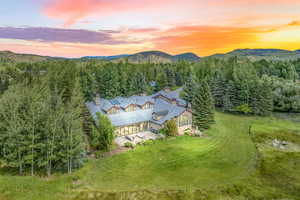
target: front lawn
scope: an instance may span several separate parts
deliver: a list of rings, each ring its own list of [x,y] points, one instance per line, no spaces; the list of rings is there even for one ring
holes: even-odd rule
[[[269,118],[247,117],[220,113],[216,113],[216,124],[206,133],[207,137],[201,138],[183,136],[162,141],[156,141],[153,145],[141,146],[124,153],[96,160],[89,160],[84,167],[70,175],[57,175],[49,178],[27,177],[14,176],[0,171],[0,200],[42,200],[73,199],[84,200],[89,199],[94,200],[147,199],[186,199],[186,194],[191,194],[193,199],[213,199],[226,199],[230,200],[243,199],[293,199],[300,195],[300,154],[296,151],[291,152],[273,148],[270,142],[274,139],[284,140],[300,145],[300,124],[286,120]]]
[[[171,138],[166,141],[156,141],[154,145],[140,146],[133,150],[123,154],[116,155],[112,157],[91,161],[87,167],[86,174],[81,176],[82,185],[101,190],[127,190],[150,189],[174,189],[190,187],[199,188],[234,183],[248,176],[254,168],[255,160],[255,148],[248,135],[249,125],[252,119],[248,117],[243,117],[218,113],[217,116],[217,123],[214,127],[205,133],[209,136],[204,138],[200,138],[185,136],[175,138]]]

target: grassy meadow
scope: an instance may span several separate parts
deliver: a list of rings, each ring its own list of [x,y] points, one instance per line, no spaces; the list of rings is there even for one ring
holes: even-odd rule
[[[300,124],[292,121],[272,118],[258,118],[216,113],[216,123],[206,134],[203,138],[184,136],[157,141],[150,145],[140,146],[133,150],[106,158],[88,161],[84,167],[70,175],[57,175],[49,178],[27,177],[14,176],[7,172],[0,172],[0,200],[25,200],[84,199],[182,199],[265,199],[288,198],[295,199],[300,196],[300,150]],[[274,139],[286,140],[291,143],[291,148],[280,150],[273,147],[270,142]]]

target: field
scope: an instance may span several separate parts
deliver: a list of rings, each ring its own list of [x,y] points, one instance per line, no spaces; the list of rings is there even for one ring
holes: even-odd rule
[[[217,113],[216,118],[217,123],[207,132],[205,138],[197,138],[185,136],[158,141],[151,145],[141,146],[122,154],[96,160],[89,160],[84,167],[71,175],[58,175],[48,178],[17,177],[0,171],[0,199],[10,200],[69,199],[134,199],[137,194],[142,197],[135,199],[245,199],[265,199],[288,198],[295,199],[300,196],[300,157],[298,149],[300,142],[300,123],[279,119],[247,117]],[[279,150],[272,147],[269,143],[275,138],[285,140],[293,143],[293,149]]]
[[[187,136],[169,139],[166,141],[159,141],[152,145],[139,147],[134,150],[124,154],[117,155],[107,159],[99,160],[92,162],[87,171],[87,175],[82,180],[83,184],[95,188],[103,190],[109,190],[113,189],[122,190],[155,189],[173,189],[189,187],[208,187],[211,185],[232,183],[247,176],[253,170],[255,162],[255,148],[247,133],[249,124],[249,118],[243,118],[236,116],[228,116],[219,114],[218,117],[218,123],[208,132],[208,136],[204,138],[195,138]],[[230,123],[238,120],[240,123]]]

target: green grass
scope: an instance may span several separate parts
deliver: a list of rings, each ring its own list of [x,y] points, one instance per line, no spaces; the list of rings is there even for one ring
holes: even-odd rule
[[[255,148],[247,132],[250,121],[250,118],[221,114],[217,114],[217,124],[210,130],[207,133],[210,137],[202,138],[195,138],[187,136],[183,136],[165,141],[157,141],[155,144],[147,146],[141,146],[127,153],[118,155],[100,160],[91,161],[88,166],[89,170],[81,180],[83,184],[96,189],[105,190],[128,190],[151,189],[169,189],[191,187],[209,187],[217,184],[221,185],[235,182],[249,175],[254,167],[255,162]]]
[[[267,118],[244,117],[236,115],[217,113],[216,118],[217,123],[207,132],[207,138],[198,138],[183,136],[163,141],[156,141],[153,145],[141,146],[128,152],[110,157],[96,160],[89,160],[84,167],[71,175],[57,175],[49,179],[12,176],[0,171],[0,200],[29,200],[83,199],[135,199],[135,195],[142,196],[146,199],[155,196],[155,199],[183,199],[187,196],[193,199],[266,199],[286,198],[297,199],[300,189],[300,157],[299,152],[289,152],[277,150],[268,145],[272,139],[283,139],[300,145],[300,124],[286,120]],[[79,178],[78,184],[72,184],[72,177]],[[251,124],[251,134],[248,133]]]
[[[296,123],[288,120],[275,119],[263,118],[265,119],[256,120],[253,124],[251,130],[252,138],[256,145],[258,150],[259,160],[260,162],[256,170],[257,171],[256,175],[249,180],[248,189],[254,184],[260,186],[254,192],[261,196],[269,197],[269,199],[282,198],[295,199],[299,199],[300,195],[300,149],[294,148],[294,146],[300,147],[300,123]],[[277,149],[272,146],[272,140],[276,139],[283,140],[292,143],[292,148],[288,148],[284,150]]]

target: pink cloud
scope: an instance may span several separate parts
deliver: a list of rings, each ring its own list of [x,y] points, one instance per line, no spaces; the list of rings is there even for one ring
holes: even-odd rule
[[[119,40],[113,37],[115,33],[116,34],[120,32],[116,31],[108,30],[102,30],[96,31],[80,29],[64,29],[60,28],[38,27],[0,27],[0,38],[7,39],[14,39],[31,41],[52,42],[78,43],[82,43],[91,44],[95,43],[102,44],[112,45],[121,44],[125,44],[129,42],[125,40]]]
[[[299,0],[212,0],[207,4],[214,5],[226,5],[230,6],[237,5],[267,5],[271,6],[275,4],[285,5],[289,5],[300,4]]]
[[[165,5],[172,2],[172,0],[161,0],[160,3],[156,1],[150,0],[142,0],[144,1],[138,0],[50,0],[45,6],[43,12],[49,17],[54,18],[61,19],[65,21],[65,27],[72,25],[77,22],[81,19],[88,16],[92,15],[96,15],[100,17],[107,16],[118,13],[122,12],[135,11],[141,11],[141,10],[154,8],[161,5]]]

